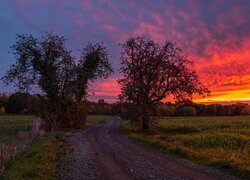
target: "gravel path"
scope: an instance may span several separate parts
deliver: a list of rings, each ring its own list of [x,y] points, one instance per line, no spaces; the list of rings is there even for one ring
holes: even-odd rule
[[[78,132],[67,138],[67,139],[74,149],[72,153],[62,158],[59,162],[64,168],[58,179],[120,179],[118,180],[127,179],[200,179],[204,180],[213,179],[237,179],[237,178],[230,176],[213,169],[197,165],[184,160],[178,160],[171,156],[163,154],[158,151],[144,146],[129,139],[120,133],[119,128],[119,123],[117,119],[113,117],[104,123],[82,132]]]

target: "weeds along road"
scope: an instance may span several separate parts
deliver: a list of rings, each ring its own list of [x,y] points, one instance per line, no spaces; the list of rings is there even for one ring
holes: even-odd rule
[[[57,179],[115,179],[119,180],[126,179],[200,179],[204,180],[209,179],[238,179],[212,169],[204,167],[182,160],[176,160],[173,156],[169,156],[135,142],[129,139],[120,133],[118,120],[113,116],[104,123],[84,131],[75,133],[67,139],[73,148],[73,152],[61,158],[59,162],[64,168]]]

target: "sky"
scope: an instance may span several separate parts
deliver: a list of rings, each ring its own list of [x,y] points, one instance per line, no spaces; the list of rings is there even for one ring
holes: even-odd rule
[[[188,58],[193,61],[201,82],[212,91],[210,96],[203,98],[198,96],[194,96],[194,101],[200,103],[250,102],[250,19],[249,15],[250,9],[250,0],[0,0],[0,78],[7,71],[11,64],[15,63],[15,59],[13,55],[9,53],[11,45],[15,43],[16,34],[30,34],[39,37],[47,31],[64,36],[68,39],[68,48],[72,50],[75,55],[79,55],[81,49],[89,42],[94,43],[99,42],[103,42],[110,54],[113,65],[115,69],[115,74],[107,80],[99,81],[92,85],[91,90],[95,90],[95,95],[88,98],[91,100],[104,99],[109,102],[115,102],[120,90],[117,80],[121,75],[118,70],[120,66],[120,54],[121,50],[118,44],[124,42],[129,36],[142,36],[153,39],[157,42],[162,43],[167,40],[175,42],[188,54]],[[11,86],[4,86],[0,80],[0,92],[13,92],[16,90]]]

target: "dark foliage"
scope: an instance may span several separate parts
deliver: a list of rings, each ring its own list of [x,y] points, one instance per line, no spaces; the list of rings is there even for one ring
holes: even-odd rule
[[[31,95],[28,93],[24,93],[18,92],[13,94],[8,98],[8,102],[6,108],[7,113],[16,114],[38,114],[39,108],[39,98],[35,95]]]
[[[193,67],[193,63],[187,59],[186,55],[183,52],[177,45],[171,42],[167,41],[162,45],[157,43],[152,40],[148,40],[139,37],[135,38],[129,38],[125,43],[121,45],[123,49],[121,56],[122,66],[121,71],[125,77],[117,81],[122,85],[121,89],[120,100],[136,104],[137,108],[137,124],[139,128],[145,129],[149,129],[150,127],[153,105],[158,103],[171,94],[178,100],[187,99],[191,99],[193,93],[197,93],[201,95],[205,95],[210,92],[204,87],[198,79],[197,75]]]
[[[86,98],[88,85],[96,79],[99,78],[106,78],[113,72],[106,49],[102,44],[88,44],[87,47],[82,50],[82,55],[78,60],[73,57],[71,51],[66,48],[66,38],[47,33],[39,39],[36,38],[31,35],[17,35],[17,42],[11,47],[12,51],[16,58],[16,63],[12,65],[10,69],[2,79],[6,84],[13,83],[18,87],[19,91],[23,92],[27,92],[38,86],[43,93],[40,99],[42,103],[40,112],[42,117],[48,126],[48,130],[57,130],[62,127],[66,127],[65,119],[70,119],[70,117],[66,117],[66,114],[75,117],[74,122],[71,122],[71,127],[78,127],[83,123],[79,122],[80,118],[84,122],[84,117],[76,117],[76,115],[81,115],[81,113],[77,113],[79,109],[82,109],[82,100]],[[64,113],[66,109],[68,113]]]
[[[0,93],[0,107],[2,107],[6,108],[8,103],[9,95],[6,93]]]
[[[89,44],[83,49],[82,54],[80,58],[79,63],[76,68],[76,75],[75,88],[76,98],[79,102],[83,97],[86,97],[87,93],[87,89],[88,83],[90,83],[99,78],[106,78],[110,76],[113,72],[113,70],[110,63],[109,62],[109,58],[108,53],[105,47],[101,44],[94,44],[96,45]]]

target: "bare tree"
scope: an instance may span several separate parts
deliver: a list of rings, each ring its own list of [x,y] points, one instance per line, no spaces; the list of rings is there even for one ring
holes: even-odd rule
[[[150,129],[152,122],[151,118],[152,114],[151,107],[165,98],[170,95],[173,95],[178,100],[187,98],[191,98],[193,93],[204,95],[210,92],[206,89],[198,79],[198,77],[193,67],[193,63],[188,59],[181,49],[174,43],[167,41],[162,45],[157,43],[152,40],[147,40],[140,37],[133,37],[128,39],[125,43],[121,44],[123,50],[121,54],[121,62],[122,64],[121,71],[125,77],[121,79],[117,82],[122,85],[120,99],[123,101],[134,103],[138,108],[135,122],[138,127],[142,129]]]

